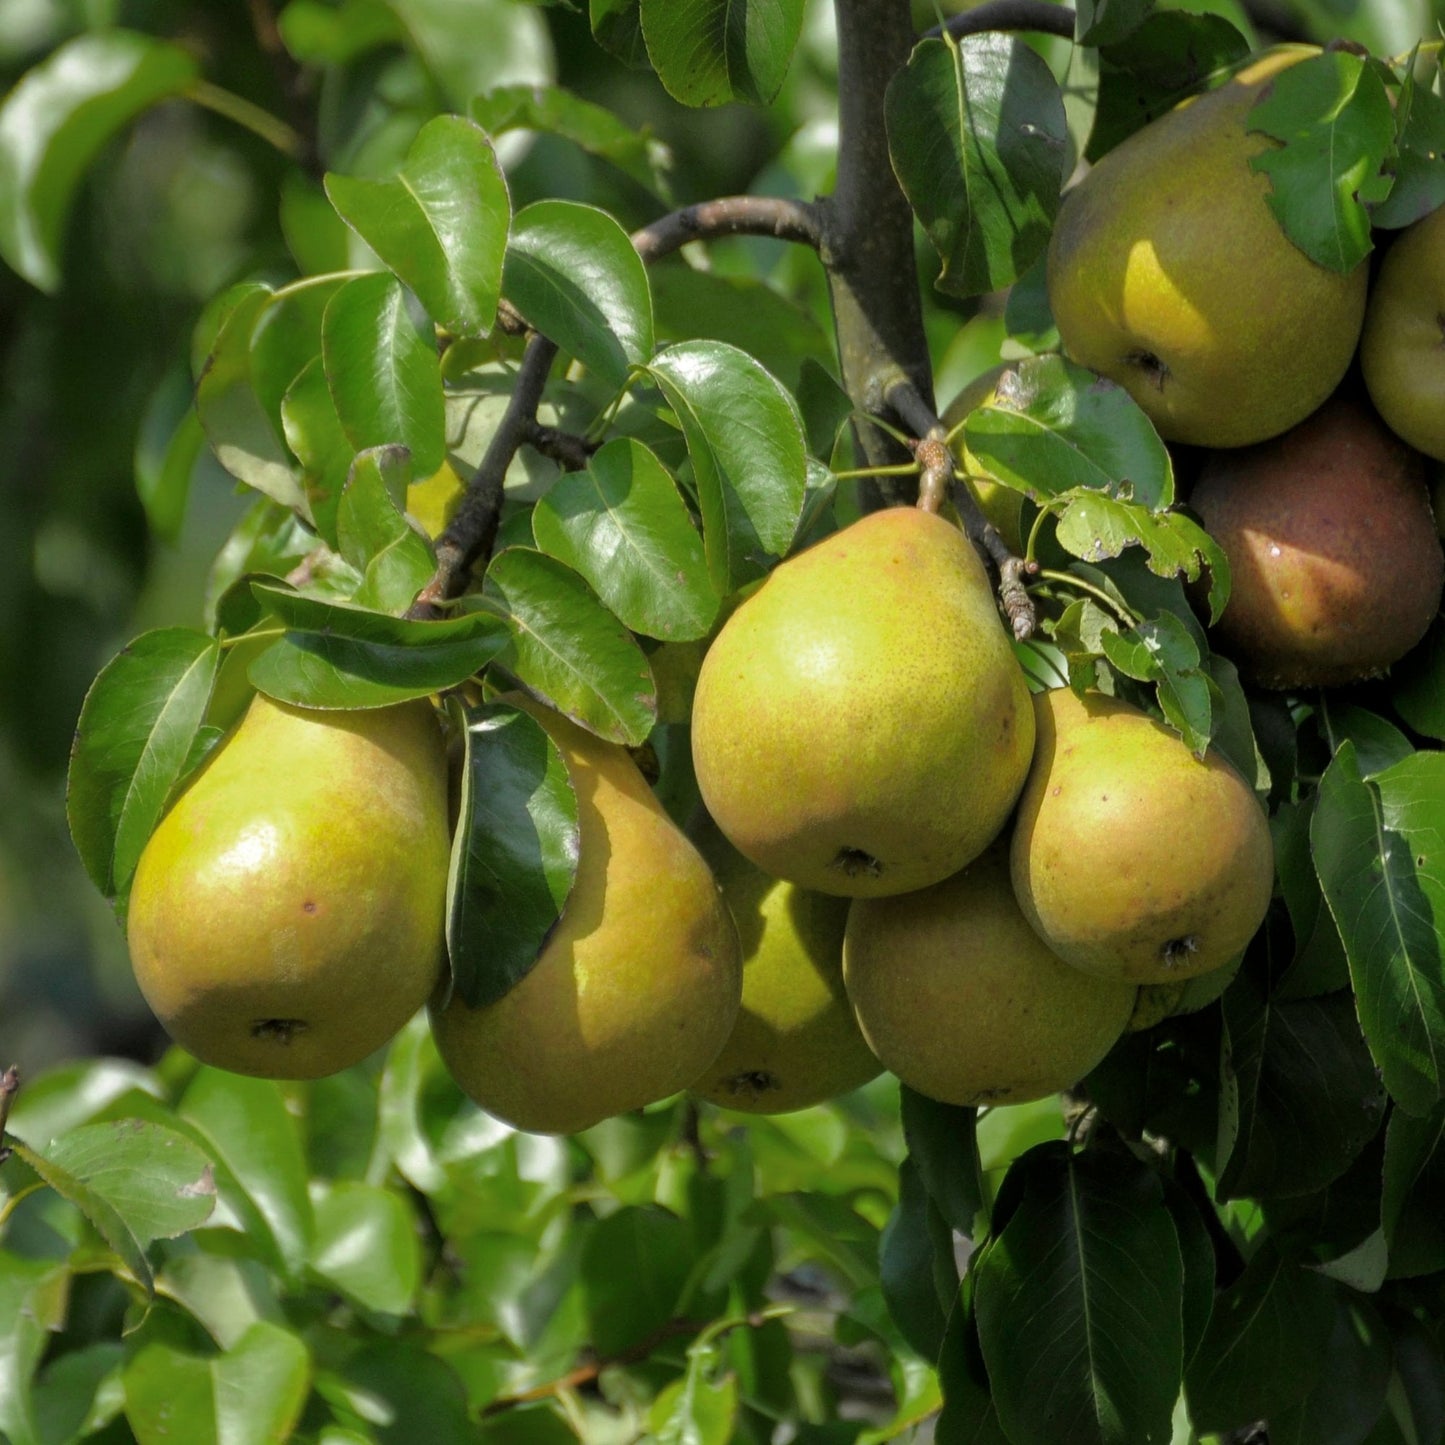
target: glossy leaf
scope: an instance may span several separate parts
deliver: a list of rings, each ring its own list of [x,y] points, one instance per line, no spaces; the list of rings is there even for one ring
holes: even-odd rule
[[[767,571],[771,559],[784,556],[794,536],[805,494],[807,473],[801,417],[790,394],[752,358],[723,342],[682,342],[662,350],[648,368],[679,421],[686,438],[699,497],[707,559],[714,587],[723,596]]]
[[[1251,167],[1271,177],[1270,205],[1290,239],[1320,265],[1341,273],[1349,272],[1367,256],[1372,246],[1367,202],[1383,199],[1389,184],[1379,173],[1394,140],[1394,119],[1388,95],[1375,67],[1363,57],[1344,50],[1331,50],[1280,71],[1251,110],[1246,127],[1282,142],[1251,158]]]
[[[1289,1001],[1268,1000],[1247,971],[1226,992],[1223,1002],[1225,1033],[1219,1140],[1216,1156],[1219,1198],[1302,1195],[1318,1191],[1343,1174],[1383,1122],[1385,1097],[1360,1031],[1349,993]]]
[[[140,114],[161,101],[184,93],[199,74],[195,57],[180,46],[128,30],[109,29],[76,36],[25,73],[0,106],[0,255],[15,271],[45,292],[58,288],[65,223],[76,192],[92,160],[107,143]]]
[[[531,969],[560,916],[575,880],[580,852],[578,801],[560,750],[537,721],[525,712],[502,703],[466,708],[460,812],[454,829],[448,893],[447,945],[455,988],[469,1005],[478,1007],[498,1000]]]
[[[413,1305],[421,1276],[421,1254],[416,1221],[402,1194],[358,1181],[341,1181],[322,1195],[315,1203],[315,1230],[309,1267],[324,1282],[363,1308],[377,1313],[399,1315],[407,1313]]]
[[[604,737],[636,746],[643,742],[656,720],[655,688],[647,659],[625,628],[603,607],[579,575],[543,553],[525,547],[508,547],[493,557],[485,576],[482,603],[489,611],[465,614],[503,619],[510,637],[497,662],[554,707]]]
[[[739,1403],[739,1389],[736,1377],[732,1373],[717,1374],[719,1347],[714,1341],[694,1343],[688,1350],[687,1367],[682,1378],[660,1392],[649,1417],[652,1437],[660,1445],[731,1445]]]
[[[286,445],[301,464],[300,486],[305,498],[305,513],[327,546],[336,546],[336,515],[342,489],[356,450],[342,427],[326,377],[323,360],[318,354],[307,364],[290,385],[280,402],[281,425]]]
[[[0,1429],[13,1445],[50,1445],[41,1438],[32,1397],[31,1380],[53,1334],[63,1327],[71,1276],[69,1266],[44,1259],[27,1259],[6,1251],[0,1253]]]
[[[85,698],[72,750],[67,792],[67,816],[73,841],[91,879],[107,898],[124,896],[142,851],[184,773],[206,713],[220,659],[218,643],[204,634],[179,627],[144,633],[102,669]]]
[[[1002,288],[1018,278],[1045,249],[1059,201],[1066,150],[1066,119],[1058,86],[1044,61],[1020,39],[1002,34],[982,34],[951,43],[931,38],[920,43],[888,85],[886,111],[889,148],[894,168],[914,210],[944,262],[937,286],[951,295],[968,296]]]
[[[901,1112],[905,1139],[910,1156],[928,1194],[950,1227],[966,1237],[974,1237],[987,1196],[975,1135],[976,1109],[939,1103],[905,1086],[901,1088]]]
[[[1346,948],[1361,1025],[1390,1095],[1410,1113],[1428,1114],[1445,1093],[1441,1059],[1445,1054],[1445,950],[1435,920],[1445,915],[1445,756],[1419,753],[1367,782],[1361,779],[1353,744],[1344,742],[1321,780],[1311,832],[1312,851],[1322,888]]]
[[[496,317],[510,214],[510,198],[504,176],[484,130],[460,116],[444,115],[431,119],[418,133],[397,176],[379,180],[327,175],[326,192],[335,209],[418,298],[436,324],[459,336],[488,334]]]
[[[381,706],[430,694],[461,683],[490,661],[507,644],[507,630],[493,614],[472,611],[436,621],[411,621],[332,600],[306,596],[277,583],[252,582],[252,592],[287,628],[286,634],[251,663],[248,673],[253,686],[278,700],[314,708],[357,708]]]
[[[310,1364],[307,1348],[297,1335],[272,1323],[258,1322],[230,1349],[213,1358],[202,1358],[157,1341],[140,1348],[124,1371],[126,1417],[140,1445],[167,1445],[181,1437],[190,1445],[269,1445],[287,1439],[301,1414],[309,1388]]]
[[[514,217],[503,277],[506,296],[529,323],[614,386],[621,386],[631,366],[644,364],[653,346],[652,304],[644,264],[621,225],[604,211],[574,202],[547,199],[530,205]]]
[[[641,1343],[673,1316],[692,1266],[691,1231],[683,1219],[654,1205],[623,1207],[599,1222],[583,1243],[580,1278],[594,1345],[602,1356],[615,1356]]]
[[[710,582],[702,540],[673,478],[649,449],[635,440],[619,438],[600,448],[585,471],[564,474],[538,503],[531,518],[538,547],[581,574],[612,612],[632,631],[664,640],[693,640],[707,635],[721,603]]]
[[[515,129],[527,129],[559,136],[614,165],[645,188],[664,196],[668,193],[667,172],[671,164],[671,154],[664,143],[626,124],[614,112],[561,88],[512,85],[499,87],[473,100],[470,115],[493,138]]]
[[[976,1269],[975,1300],[980,1337],[1000,1421],[1014,1445],[1039,1445],[1060,1441],[1137,1445],[1171,1440],[1170,1421],[1183,1370],[1182,1314],[1183,1264],[1176,1232],[1153,1174],[1126,1155],[1072,1154],[1067,1145],[1043,1145],[1013,1166],[1022,1176],[1022,1198]]]
[[[1408,70],[1396,105],[1397,151],[1390,165],[1394,180],[1389,195],[1371,210],[1371,223],[1377,228],[1401,228],[1412,224],[1445,203],[1445,121],[1445,100],[1415,79],[1413,70]]]
[[[640,0],[640,20],[648,55],[664,86],[674,98],[690,106],[716,105],[735,100],[764,105],[772,101],[781,87],[802,26],[804,0]]]
[[[326,306],[322,329],[322,352],[328,385],[344,432],[357,451],[389,444],[402,444],[410,450],[416,475],[428,476],[440,466],[445,454],[445,415],[440,370],[434,339],[420,328],[410,312],[403,289],[393,276],[379,273],[352,278],[335,293]]]
[[[423,537],[408,522],[402,508],[411,474],[408,455],[403,448],[381,448],[359,454],[352,466],[340,499],[337,520],[338,545],[345,560],[364,577],[352,600],[356,606],[398,615],[405,612],[436,570],[435,557]]]
[[[1419,1119],[1397,1110],[1390,1118],[1386,1136],[1381,1221],[1389,1255],[1388,1272],[1391,1277],[1406,1277],[1434,1273],[1445,1268],[1445,1223],[1438,1205],[1445,1187],[1445,1106]]]
[[[1325,1347],[1334,1324],[1335,1288],[1323,1277],[1289,1260],[1267,1243],[1253,1255],[1241,1276],[1217,1298],[1209,1326],[1190,1366],[1186,1382],[1191,1418],[1199,1431],[1224,1430],[1289,1409],[1306,1398],[1321,1375]]]

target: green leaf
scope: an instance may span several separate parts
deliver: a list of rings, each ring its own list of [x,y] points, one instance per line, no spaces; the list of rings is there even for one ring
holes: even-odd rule
[[[78,187],[99,151],[138,115],[163,100],[183,94],[199,75],[196,59],[180,46],[127,30],[111,29],[78,36],[57,48],[22,76],[0,106],[0,255],[18,273],[43,291],[55,291],[59,285],[65,222]]]
[[[635,440],[619,438],[600,448],[585,471],[564,474],[536,506],[532,516],[532,530],[541,549],[580,573],[621,621],[632,631],[665,640],[678,641],[705,637],[716,618],[721,601],[710,583],[702,540],[673,478],[651,450]]]
[[[275,1081],[251,1078],[204,1066],[195,1073],[176,1110],[181,1124],[190,1126],[217,1164],[216,1182],[223,1202],[238,1214],[247,1238],[291,1277],[298,1276],[309,1254],[313,1235],[313,1210],[307,1190],[308,1172],[295,1121],[288,1108],[281,1088]]]
[[[431,328],[422,329],[412,315],[400,283],[391,275],[379,273],[351,278],[329,299],[322,322],[322,350],[327,380],[345,434],[357,451],[389,444],[401,444],[409,448],[416,476],[429,476],[439,468],[445,454],[445,414],[439,361]]]
[[[1072,1154],[1066,1144],[1040,1145],[1014,1164],[1010,1177],[1023,1194],[1007,1223],[978,1264],[975,1277],[975,1305],[981,1342],[1000,1422],[1014,1445],[1051,1445],[1065,1440],[1083,1445],[1144,1445],[1171,1440],[1170,1421],[1183,1370],[1182,1310],[1183,1264],[1175,1228],[1153,1173],[1125,1154]]]
[[[767,105],[779,92],[802,27],[804,0],[641,0],[640,19],[648,55],[669,95],[689,106],[711,106],[735,100]]]
[[[498,664],[559,710],[605,738],[636,746],[645,740],[656,720],[655,688],[647,658],[623,626],[596,598],[581,577],[560,562],[527,547],[509,547],[494,555],[488,568],[480,604],[489,610],[478,614],[503,619],[511,638],[498,658]]]
[[[1445,100],[1415,78],[1413,66],[1408,66],[1395,110],[1396,154],[1388,167],[1395,177],[1389,195],[1372,209],[1371,222],[1377,228],[1401,228],[1412,224],[1445,203]]]
[[[644,263],[619,223],[601,209],[569,201],[545,200],[530,205],[516,215],[506,253],[504,284],[506,295],[531,325],[596,372],[607,384],[621,387],[631,367],[645,363],[653,347],[652,303]]]
[[[473,100],[470,115],[493,138],[514,129],[527,129],[559,136],[614,165],[645,188],[664,197],[669,193],[667,174],[673,160],[666,144],[624,123],[612,111],[561,88],[512,85],[497,88]]]
[[[336,515],[340,494],[356,451],[342,427],[326,377],[323,359],[318,354],[299,372],[280,401],[281,428],[287,445],[301,465],[300,486],[305,498],[305,512],[323,541],[333,548],[336,544]]]
[[[590,28],[595,39],[603,48],[632,68],[645,70],[650,69],[641,23],[640,0],[588,0]]]
[[[1247,971],[1228,989],[1223,998],[1224,1038],[1219,1142],[1215,1159],[1218,1198],[1306,1195],[1321,1189],[1342,1175],[1379,1128],[1384,1118],[1385,1096],[1363,1040],[1350,993],[1288,1001],[1268,1000]]]
[[[889,151],[901,185],[944,264],[936,285],[949,295],[968,296],[1003,288],[1021,275],[1046,248],[1063,181],[1067,127],[1060,90],[1045,62],[1020,39],[1002,34],[981,34],[956,42],[926,38],[887,85],[886,111]]]
[[[1164,1191],[1164,1201],[1175,1227],[1183,1264],[1182,1314],[1183,1318],[1183,1357],[1186,1370],[1198,1350],[1213,1311],[1216,1261],[1208,1226],[1190,1195],[1179,1183],[1166,1177],[1161,1180]]]
[[[975,1135],[976,1109],[939,1103],[905,1086],[901,1087],[901,1116],[908,1153],[930,1198],[951,1228],[966,1237],[974,1237],[987,1196]]]
[[[253,1324],[232,1348],[210,1359],[195,1356],[158,1341],[143,1346],[130,1361],[123,1374],[127,1419],[140,1445],[169,1445],[182,1438],[190,1445],[270,1445],[288,1439],[301,1414],[309,1390],[311,1361],[305,1344],[292,1332],[265,1321]]]
[[[1390,1095],[1411,1114],[1428,1114],[1445,1094],[1441,1057],[1445,1054],[1445,967],[1436,919],[1445,916],[1445,754],[1417,754],[1367,782],[1360,777],[1353,743],[1344,742],[1320,782],[1310,842],[1321,885],[1346,948],[1361,1025]]]
[[[1129,36],[1100,48],[1097,110],[1086,150],[1087,159],[1094,162],[1139,128],[1176,106],[1185,97],[1207,87],[1209,82],[1222,78],[1251,52],[1249,42],[1228,20],[1217,14],[1195,14],[1170,10],[1152,14]]]
[[[288,628],[284,637],[258,656],[247,669],[252,685],[269,696],[299,706],[319,708],[374,708],[426,695],[457,685],[477,672],[507,645],[507,629],[494,615],[476,610],[436,621],[411,621],[340,602],[298,594],[281,584],[252,581],[253,595]]]
[[[1337,1301],[1323,1368],[1316,1388],[1301,1403],[1270,1417],[1270,1445],[1360,1445],[1385,1409],[1392,1359],[1390,1333],[1379,1313],[1365,1301],[1343,1298]]]
[[[525,711],[500,703],[466,709],[460,813],[454,831],[448,893],[447,945],[455,987],[467,1004],[477,1007],[497,1001],[531,969],[561,914],[575,881],[580,851],[578,803],[562,754],[541,725]]]
[[[308,1266],[317,1277],[363,1308],[381,1314],[401,1315],[410,1312],[421,1280],[421,1256],[417,1222],[401,1193],[357,1181],[338,1181],[315,1202],[315,1232]]]
[[[185,772],[209,702],[220,658],[219,644],[205,634],[181,628],[166,628],[141,635],[103,668],[85,697],[72,749],[67,788],[67,817],[74,843],[90,878],[107,898],[124,897],[143,849]]]
[[[1335,1288],[1324,1277],[1288,1260],[1267,1242],[1254,1253],[1241,1276],[1217,1298],[1211,1320],[1187,1373],[1186,1388],[1192,1421],[1198,1431],[1221,1431],[1289,1409],[1306,1398],[1321,1375],[1326,1344],[1334,1325]]]
[[[1412,729],[1434,739],[1445,741],[1445,688],[1441,688],[1439,680],[1445,673],[1445,616],[1433,621],[1424,639],[1391,670],[1392,702],[1397,712]]]
[[[485,335],[491,330],[499,298],[510,214],[508,186],[487,136],[480,127],[459,116],[440,115],[421,127],[397,176],[378,180],[326,175],[326,193],[339,214],[418,298],[436,324],[458,336]]]
[[[641,1344],[674,1316],[693,1265],[691,1230],[680,1217],[654,1205],[626,1206],[613,1212],[590,1231],[583,1246],[580,1279],[593,1345],[602,1357],[616,1356]]]
[[[26,1259],[12,1253],[0,1251],[0,1430],[12,1445],[52,1445],[48,1439],[42,1441],[31,1389],[31,1380],[52,1336],[64,1327],[71,1279],[70,1266],[45,1259]]]
[[[436,570],[435,558],[425,539],[410,525],[402,509],[411,472],[408,455],[403,447],[383,447],[357,455],[342,493],[337,516],[338,545],[345,560],[363,576],[362,584],[351,600],[355,606],[398,615],[405,612]]]
[[[370,1339],[345,1357],[334,1375],[329,1372],[317,1375],[316,1391],[331,1407],[333,1415],[351,1425],[361,1440],[381,1445],[406,1445],[425,1440],[430,1445],[475,1445],[487,1435],[467,1415],[467,1392],[455,1369],[416,1339]]]
[[[953,1254],[951,1231],[912,1160],[906,1158],[899,1169],[899,1199],[882,1233],[879,1246],[879,1277],[888,1312],[909,1345],[929,1362],[939,1359],[949,1318],[958,1301],[959,1280]]]
[[[343,0],[335,6],[327,0],[290,0],[277,17],[277,28],[288,52],[296,60],[304,64],[346,65],[380,45],[402,41],[403,35],[398,20],[381,0]]]
[[[120,1375],[126,1348],[117,1341],[106,1340],[72,1349],[49,1360],[35,1382],[31,1398],[40,1438],[47,1442],[68,1441],[96,1435],[117,1418],[123,1407],[120,1388]]]
[[[152,395],[142,418],[135,451],[136,488],[152,533],[171,545],[177,544],[183,523],[195,464],[205,445],[205,434],[193,405],[193,387],[183,368],[170,371]]]
[[[717,1378],[718,1344],[710,1341],[689,1347],[684,1376],[660,1392],[649,1414],[650,1437],[660,1445],[731,1445],[739,1403],[739,1390],[737,1378],[731,1372]]]
[[[1309,833],[1316,800],[1283,803],[1271,817],[1277,877],[1289,916],[1295,944],[1292,960],[1275,987],[1275,997],[1286,1000],[1328,994],[1350,987],[1349,965],[1339,933],[1323,895],[1310,848]]]
[[[995,401],[970,413],[962,434],[969,450],[993,477],[1043,503],[1082,487],[1158,511],[1174,502],[1174,480],[1169,454],[1147,417],[1123,388],[1057,355],[1028,358],[1002,373],[995,387]]]
[[[1419,1119],[1397,1110],[1391,1115],[1386,1134],[1381,1220],[1389,1254],[1388,1274],[1393,1278],[1431,1274],[1445,1269],[1445,1222],[1438,1205],[1445,1187],[1445,1106]]]
[[[390,8],[402,22],[416,52],[440,84],[452,111],[465,113],[473,97],[503,83],[549,84],[554,78],[555,64],[547,24],[537,12],[512,0],[386,0]]]
[[[1265,133],[1282,143],[1251,158],[1251,168],[1268,174],[1271,182],[1269,204],[1290,239],[1318,264],[1340,273],[1351,272],[1372,250],[1367,202],[1383,199],[1389,183],[1379,173],[1394,140],[1394,120],[1390,100],[1376,68],[1366,58],[1343,50],[1330,50],[1279,72],[1250,110],[1248,131]]]
[[[1388,720],[1359,706],[1335,703],[1325,693],[1321,698],[1316,718],[1331,754],[1337,751],[1340,743],[1348,738],[1354,746],[1358,766],[1363,777],[1369,779],[1413,755],[1415,750],[1408,738]]]
[[[694,341],[671,345],[653,359],[649,371],[677,416],[687,441],[703,520],[706,554],[714,588],[723,596],[767,571],[772,560],[784,556],[795,534],[805,497],[807,469],[801,418],[790,393],[749,355],[719,341]]]
[[[1077,13],[1076,36],[1078,44],[1100,48],[1117,44],[1136,31],[1153,5],[1154,0],[1080,0]]]

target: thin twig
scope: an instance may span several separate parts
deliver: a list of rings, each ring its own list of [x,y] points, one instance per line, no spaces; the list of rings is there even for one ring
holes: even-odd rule
[[[674,252],[690,241],[738,235],[765,236],[820,248],[822,231],[816,206],[793,198],[742,195],[719,198],[680,208],[633,232],[632,241],[644,261],[650,263]]]
[[[527,425],[523,440],[536,451],[557,463],[565,471],[583,470],[588,466],[592,456],[598,449],[598,445],[579,435],[554,427],[541,424],[534,419]]]
[[[20,1072],[18,1066],[12,1064],[0,1077],[0,1141],[3,1141],[11,1107],[20,1087]],[[12,1151],[7,1147],[0,1147],[0,1165],[9,1157]]]
[[[1075,33],[1076,18],[1073,9],[1044,0],[986,0],[983,4],[951,17],[942,26],[935,26],[924,33],[926,38],[939,38],[945,31],[957,39],[987,32],[1031,32],[1049,34],[1072,39]]]

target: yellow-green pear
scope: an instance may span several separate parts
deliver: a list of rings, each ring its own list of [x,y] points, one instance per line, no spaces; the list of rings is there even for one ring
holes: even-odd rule
[[[720,1051],[734,1024],[742,990],[737,933],[705,860],[663,810],[625,749],[529,702],[521,704],[540,722],[562,752],[578,800],[580,841],[576,879],[562,915],[532,969],[500,1000],[472,1009],[458,995],[431,1005],[431,1025],[442,1059],[459,1086],[486,1111],[519,1128],[538,1133],[570,1134],[683,1090],[699,1077]]]
[[[844,978],[862,1033],[881,1061],[912,1089],[942,1102],[965,1106],[990,1102],[1021,1103],[1067,1089],[1101,1060],[1126,1028],[1138,989],[1130,983],[1093,976],[1071,968],[1046,947],[1021,913],[1010,885],[1007,846],[1000,842],[956,875],[924,890],[885,899],[855,900],[850,909],[844,946]]]
[[[1267,202],[1272,182],[1249,161],[1278,143],[1248,129],[1251,108],[1279,71],[1319,52],[1311,46],[1284,46],[1263,55],[1218,89],[1193,98],[1139,130],[1104,156],[1062,200],[1046,260],[1049,298],[1066,354],[1126,387],[1167,440],[1217,447],[1246,445],[1280,433],[1310,413],[1336,388],[1354,353],[1365,309],[1368,266],[1363,262],[1344,276],[1317,264],[1287,238]]]
[[[1219,999],[1240,970],[1244,957],[1243,952],[1221,968],[1183,980],[1141,985],[1127,1031],[1136,1032],[1149,1028],[1167,1018],[1200,1011]]]
[[[693,701],[692,740],[697,780],[707,809],[733,844],[765,872],[822,892],[877,897],[924,887],[958,870],[997,836],[1013,806],[1033,749],[1033,719],[1023,674],[1004,630],[983,563],[958,528],[928,512],[906,507],[874,512],[785,562],[729,618],[705,657]]]
[[[1023,515],[1026,498],[1024,494],[998,481],[968,449],[963,433],[960,429],[954,436],[953,450],[966,484],[985,515],[1014,555],[1021,555],[1024,549]],[[965,386],[943,411],[942,422],[952,433],[975,409],[992,404],[996,400],[998,381],[1009,368],[1006,362],[984,372]]]
[[[387,1042],[426,1001],[442,971],[449,839],[445,748],[434,710],[425,700],[363,711],[318,711],[289,706],[259,695],[160,823],[141,855],[130,896],[127,936],[137,981],[148,1003],[171,1036],[203,1062],[241,1073],[286,1079],[323,1077],[356,1063]]]
[[[1248,785],[1224,758],[1212,749],[1197,759],[1179,735],[1124,701],[1093,693],[1081,699],[1067,688],[1036,695],[1037,743],[1033,765],[1020,801],[1011,846],[1012,879],[1020,907],[1042,939],[1065,961],[1085,971],[1140,983],[1174,982],[1221,968],[1243,949],[1264,918],[1273,888],[1273,849],[1265,816]]]
[[[1403,231],[1386,252],[1370,291],[1360,348],[1361,369],[1372,401],[1386,424],[1413,448],[1438,460],[1445,460],[1445,318],[1445,207],[1438,208]]]
[[[743,962],[742,1000],[737,1020],[720,1054],[693,1086],[693,1092],[721,1106],[758,1113],[780,1113],[808,1107],[859,1087],[882,1070],[860,1033],[842,983],[842,947],[849,900],[808,890],[763,873],[733,848],[710,819],[702,817],[688,827],[712,868],[738,930]]]

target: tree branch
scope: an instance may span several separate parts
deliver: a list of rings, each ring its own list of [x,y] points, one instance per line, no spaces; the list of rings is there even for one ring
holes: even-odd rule
[[[650,263],[671,254],[690,241],[736,235],[767,236],[820,248],[822,241],[821,221],[817,206],[797,199],[742,195],[715,199],[683,207],[634,232],[631,240],[645,262]]]
[[[1075,33],[1076,19],[1073,9],[1044,0],[986,0],[975,8],[950,17],[942,26],[935,26],[924,33],[926,38],[938,38],[946,31],[956,39],[987,32],[1037,32],[1072,39]]]

